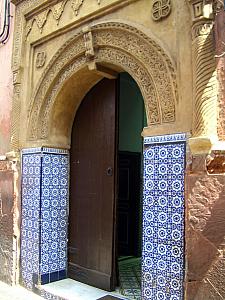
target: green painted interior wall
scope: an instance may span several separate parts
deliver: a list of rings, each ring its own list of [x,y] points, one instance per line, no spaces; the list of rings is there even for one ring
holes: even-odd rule
[[[143,145],[143,140],[141,134],[143,128],[147,126],[147,120],[145,111],[144,102],[142,95],[138,86],[131,76],[127,73],[121,73],[119,83],[119,151],[123,151],[138,152],[142,153]],[[141,190],[140,196],[141,194],[139,213],[139,243],[138,248],[139,256],[141,256],[142,240],[142,189],[140,186]],[[141,175],[142,173],[142,165],[141,167]]]
[[[143,129],[146,125],[146,117],[143,98],[139,88],[136,83],[131,76],[127,73],[120,73],[120,80],[119,95],[120,99],[119,104],[119,150],[121,151],[142,152],[142,140],[141,133]]]

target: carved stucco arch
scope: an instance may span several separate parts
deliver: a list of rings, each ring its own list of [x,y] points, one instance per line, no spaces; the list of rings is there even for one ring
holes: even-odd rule
[[[169,57],[163,49],[151,38],[141,31],[127,24],[116,22],[108,22],[94,25],[90,28],[93,40],[93,44],[95,51],[94,56],[92,60],[118,71],[126,71],[135,79],[142,93],[144,99],[147,117],[148,126],[176,121],[175,120],[175,111],[177,96],[176,74],[174,65]],[[80,32],[60,48],[46,68],[41,78],[30,102],[28,125],[29,130],[28,135],[28,140],[41,140],[49,142],[52,137],[56,137],[58,143],[69,145],[69,138],[75,112],[86,92],[96,83],[102,78],[87,69],[90,61],[86,54],[87,49],[82,31]],[[64,113],[62,108],[70,106],[70,112]],[[71,96],[72,91],[76,94]],[[59,107],[62,111],[58,113]],[[61,118],[57,120],[57,115]]]

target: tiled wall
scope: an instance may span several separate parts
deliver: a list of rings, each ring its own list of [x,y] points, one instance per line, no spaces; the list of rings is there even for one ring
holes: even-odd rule
[[[143,244],[142,267],[143,272],[142,276],[142,300],[152,299],[157,300],[179,300],[183,299],[184,261],[184,173],[185,169],[186,137],[184,133],[150,138],[145,138],[144,143],[144,186],[143,221]]]
[[[177,134],[144,139],[144,187],[143,220],[142,291],[142,300],[152,299],[157,300],[179,300],[183,299],[184,261],[184,179],[186,144],[186,134]],[[39,148],[35,149],[26,149],[22,151],[22,220],[21,243],[21,273],[22,283],[28,288],[33,289],[36,283],[47,283],[66,277],[67,261],[67,234],[69,171],[69,155],[67,151],[47,148]]]
[[[68,151],[58,149],[44,148],[35,148],[30,149],[26,149],[22,151],[22,214],[21,237],[21,276],[23,285],[32,290],[37,282],[43,284],[67,277],[66,276],[67,260],[67,230],[68,208],[68,194],[69,156]]]

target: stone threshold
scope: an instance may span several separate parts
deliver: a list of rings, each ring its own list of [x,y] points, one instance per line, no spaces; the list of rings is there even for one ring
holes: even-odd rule
[[[118,299],[129,300],[126,298],[117,291],[113,292],[109,292],[90,286],[68,278],[59,281],[43,285],[38,287],[40,296],[46,299],[53,300],[102,300]]]

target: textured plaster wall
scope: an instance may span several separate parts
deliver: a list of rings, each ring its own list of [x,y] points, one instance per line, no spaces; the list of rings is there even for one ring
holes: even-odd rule
[[[5,153],[5,152],[9,151],[10,135],[10,120],[12,105],[12,95],[13,89],[12,82],[11,59],[12,54],[13,32],[13,17],[11,20],[12,25],[9,39],[5,45],[0,44],[0,155]],[[2,30],[2,25],[4,10],[4,1],[0,1],[0,16],[1,28]],[[12,9],[11,14],[14,15],[14,8],[12,4],[11,6]]]
[[[2,161],[0,159],[0,280],[13,285],[16,281],[16,268],[18,256],[18,226],[17,222],[14,222],[16,216],[18,212],[15,210],[16,204],[16,198],[18,198],[18,187],[19,183],[18,181],[17,164],[9,159]],[[11,67],[11,62],[13,38],[13,25],[14,17],[11,17],[11,25],[10,36],[6,44],[0,44],[0,155],[4,155],[10,151],[10,135],[11,113],[12,107],[13,81]],[[4,5],[5,1],[0,1],[0,32],[2,31],[4,18]],[[14,16],[14,6],[11,3],[11,15]]]
[[[0,281],[3,281],[9,284],[16,284],[18,277],[17,269],[18,261],[18,254],[19,231],[18,212],[17,208],[18,204],[17,202],[19,189],[18,188],[19,184],[18,171],[18,163],[14,160],[0,161],[0,267]]]

